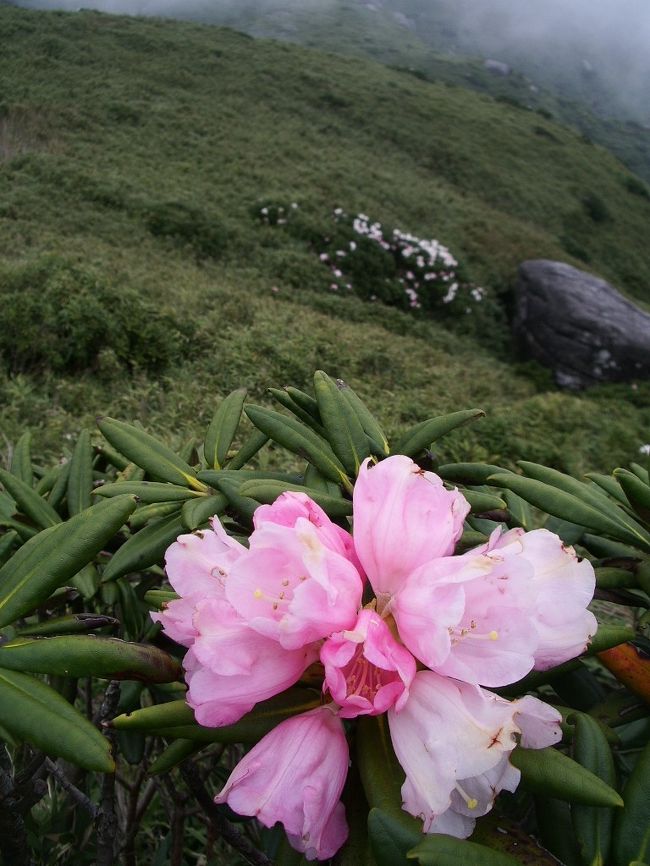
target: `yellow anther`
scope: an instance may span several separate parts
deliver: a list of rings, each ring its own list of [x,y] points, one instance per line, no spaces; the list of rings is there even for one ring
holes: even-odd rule
[[[467,808],[471,810],[476,809],[478,805],[478,800],[474,798],[469,798],[467,801]]]
[[[261,589],[257,588],[254,592],[253,594],[256,599],[259,599],[263,597],[263,593]]]
[[[489,633],[489,639],[494,641],[499,639],[499,633],[495,630],[494,630]]]

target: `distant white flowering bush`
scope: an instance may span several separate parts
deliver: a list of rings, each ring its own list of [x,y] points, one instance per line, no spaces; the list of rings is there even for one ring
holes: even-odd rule
[[[331,276],[329,287],[331,291],[352,291],[371,301],[380,301],[412,310],[453,309],[453,313],[471,313],[474,306],[482,301],[486,294],[485,289],[467,282],[459,263],[446,246],[434,239],[423,239],[397,228],[390,230],[363,213],[351,216],[336,207],[334,214],[336,226],[331,236],[323,237],[318,252],[320,261],[329,268]]]

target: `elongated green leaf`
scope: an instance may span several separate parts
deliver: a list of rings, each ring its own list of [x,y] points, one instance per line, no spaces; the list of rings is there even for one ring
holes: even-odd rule
[[[629,503],[622,489],[613,476],[609,476],[598,473],[590,473],[585,473],[585,478],[587,478],[616,501],[629,507]]]
[[[49,469],[37,483],[34,490],[41,496],[45,497],[52,489],[61,471],[62,467],[59,463]]]
[[[268,391],[275,400],[295,415],[302,422],[323,438],[327,438],[327,434],[321,422],[319,413],[317,413],[317,418],[310,412],[305,410],[300,404],[295,402],[285,389],[268,388]]]
[[[245,410],[252,423],[266,435],[284,447],[308,460],[326,477],[345,486],[351,491],[352,486],[343,466],[332,450],[329,444],[310,429],[293,418],[259,406],[248,406]]]
[[[149,775],[159,775],[168,772],[188,758],[199,752],[204,748],[203,744],[197,744],[190,740],[184,740],[180,739],[172,742],[153,762],[148,769]]]
[[[240,422],[247,391],[243,388],[232,392],[220,402],[207,431],[204,444],[204,455],[208,466],[217,469],[223,468],[227,460],[228,453]]]
[[[610,535],[618,540],[650,548],[650,543],[624,527],[617,521],[569,493],[540,481],[511,474],[500,474],[489,477],[488,483],[511,490],[533,505],[554,516]]]
[[[583,866],[607,866],[614,820],[614,812],[613,808],[588,806],[574,803],[571,810],[572,821],[579,847]],[[612,788],[616,787],[616,777],[612,752],[600,725],[591,717],[578,712],[575,716],[575,731],[573,741],[573,757],[581,765],[593,773]]]
[[[559,861],[564,866],[582,866],[577,843],[575,839],[571,818],[569,804],[554,798],[538,796],[534,798],[537,823],[537,830],[541,842]]]
[[[519,747],[512,752],[511,763],[521,771],[523,782],[531,791],[570,802],[587,805],[617,807],[623,806],[623,801],[616,791],[588,770],[554,748],[534,749],[526,749]]]
[[[101,614],[80,613],[78,614],[70,614],[50,619],[23,627],[16,632],[19,637],[31,636],[44,636],[92,631],[95,629],[116,627],[119,623],[114,617]]]
[[[601,567],[595,569],[596,579],[596,583],[599,588],[608,589],[632,588],[637,585],[635,575],[632,571],[625,569],[609,567]]]
[[[117,550],[104,570],[103,575],[103,580],[112,580],[127,574],[143,570],[155,564],[161,564],[166,550],[185,530],[178,513],[174,513],[170,516],[150,523],[130,538]]]
[[[235,724],[217,728],[209,728],[193,724],[157,728],[152,731],[164,737],[190,739],[196,742],[247,743],[255,743],[282,721],[290,717],[313,709],[320,704],[320,695],[312,691],[299,688],[293,688],[267,701],[258,704],[254,709]]]
[[[317,371],[314,376],[314,389],[320,413],[326,433],[326,437],[334,452],[345,468],[349,476],[355,478],[363,461],[370,456],[370,451],[368,437],[357,414],[350,403],[342,393],[337,383],[323,371]]]
[[[239,493],[243,496],[248,496],[262,503],[272,503],[283,493],[288,491],[302,493],[313,499],[331,517],[340,517],[352,515],[352,502],[339,496],[335,497],[301,485],[291,484],[282,481],[264,480],[248,480],[239,489]]]
[[[88,563],[71,579],[71,583],[81,594],[83,598],[87,600],[92,598],[98,590],[100,582],[99,576],[93,563]]]
[[[171,682],[177,680],[180,674],[180,664],[167,653],[153,646],[123,641],[116,638],[87,635],[65,635],[56,637],[18,638],[0,645],[0,667],[12,670],[75,677],[96,676],[111,679],[136,680],[146,682]]]
[[[629,866],[634,860],[647,865],[650,861],[650,743],[648,743],[640,755],[623,791],[626,808],[616,815],[614,831],[612,853],[613,866]]]
[[[619,558],[635,560],[639,558],[639,551],[635,547],[605,538],[601,536],[585,532],[581,539],[581,544],[589,550],[589,552],[600,558]]]
[[[434,417],[419,423],[408,430],[393,450],[393,453],[414,457],[430,446],[434,442],[458,427],[485,416],[485,411],[478,409],[470,409]]]
[[[312,464],[308,464],[305,471],[304,478],[304,485],[312,489],[341,499],[342,494],[339,485],[323,477]]]
[[[89,431],[84,428],[81,432],[74,449],[70,464],[67,491],[68,512],[72,516],[91,506],[91,496],[93,485],[92,463],[93,457]]]
[[[85,769],[112,773],[115,769],[108,742],[91,723],[76,710],[57,692],[42,682],[24,673],[0,669],[0,722],[16,739],[27,742],[51,756],[57,756]]]
[[[70,462],[69,460],[61,465],[60,470],[50,491],[48,498],[48,502],[54,509],[58,509],[66,496],[68,480],[70,468]]]
[[[170,728],[195,724],[194,713],[185,700],[176,700],[135,710],[116,717],[112,722],[112,726],[119,730],[125,730],[147,732],[161,728]]]
[[[494,495],[471,490],[464,489],[460,491],[470,505],[471,513],[476,514],[482,514],[494,511],[505,510],[507,506],[504,500]]]
[[[482,485],[486,484],[489,477],[496,474],[505,473],[509,471],[492,464],[474,463],[453,463],[451,464],[444,464],[437,469],[437,474],[447,482],[464,484],[465,485]]]
[[[241,484],[231,479],[223,478],[218,483],[219,490],[225,495],[231,507],[236,511],[238,516],[247,525],[252,525],[253,516],[260,503],[256,500],[249,497],[242,496],[239,492]]]
[[[407,821],[411,817],[404,812],[404,821],[395,810],[386,811],[377,807],[372,807],[368,814],[368,832],[372,852],[377,866],[408,866],[407,852],[420,843],[423,837],[416,821],[412,819],[414,825],[408,826]]]
[[[38,530],[19,521],[11,518],[0,517],[0,527],[3,527],[15,533],[19,538],[21,542],[27,541],[34,537],[38,534]]]
[[[627,626],[620,626],[603,624],[599,624],[597,632],[591,639],[586,652],[587,655],[593,655],[633,639],[635,635],[635,630]]]
[[[388,440],[382,428],[377,420],[354,390],[341,379],[337,379],[337,386],[343,396],[348,402],[357,416],[363,429],[367,435],[371,452],[380,456],[387,456],[390,452]]]
[[[10,530],[0,535],[0,566],[3,565],[12,554],[13,549],[19,545],[19,537],[17,532],[13,530]]]
[[[214,488],[218,488],[220,481],[224,480],[238,488],[246,481],[251,480],[274,480],[286,482],[292,484],[302,484],[304,480],[304,476],[297,473],[291,473],[269,470],[247,470],[243,469],[237,470],[226,469],[224,470],[203,470],[198,473],[200,479]]]
[[[0,628],[29,611],[48,598],[53,590],[67,582],[99,553],[107,543],[118,531],[135,507],[135,498],[126,496],[100,503],[76,515],[66,522],[46,529],[30,540],[0,570]]]
[[[150,590],[145,593],[144,598],[145,603],[159,610],[163,609],[167,603],[180,597],[178,594],[172,591],[162,590]]]
[[[198,479],[195,470],[162,443],[139,428],[108,417],[102,417],[97,422],[102,433],[112,446],[155,479],[185,486],[201,491],[206,489]]]
[[[650,523],[650,486],[633,473],[623,469],[616,469],[614,475],[621,486],[627,498],[635,512],[640,516],[643,521]]]
[[[94,494],[105,498],[127,494],[136,496],[140,502],[149,504],[176,501],[181,502],[203,496],[201,492],[170,483],[137,481],[122,481],[103,485],[94,490]]]
[[[646,540],[650,540],[650,536],[609,497],[602,492],[598,486],[581,482],[557,470],[537,464],[525,461],[519,461],[518,465],[522,468],[526,476],[553,486],[570,494],[618,523],[634,535],[647,536]]]
[[[43,529],[61,523],[61,518],[51,505],[47,502],[30,486],[16,476],[0,468],[0,481],[9,495],[15,500],[20,511],[29,518],[39,527]]]
[[[106,461],[120,471],[124,471],[128,467],[130,463],[129,459],[115,450],[112,446],[107,443],[103,443],[97,447],[98,453],[105,457]]]
[[[31,433],[28,430],[19,437],[14,447],[11,460],[10,470],[13,475],[18,478],[27,486],[32,487],[34,482],[33,470],[31,458]]]
[[[227,468],[231,470],[235,470],[240,469],[248,463],[269,440],[267,435],[258,430],[253,430],[237,453],[228,461]]]
[[[630,464],[630,470],[642,481],[647,485],[650,485],[650,474],[647,468],[645,468],[634,462]]]
[[[148,523],[174,515],[181,515],[182,511],[182,504],[179,500],[178,501],[164,502],[152,503],[138,507],[129,518],[129,526],[133,534],[137,532]]]
[[[314,397],[299,389],[292,386],[286,386],[285,390],[294,403],[310,414],[315,421],[320,424],[321,420],[317,401]]]
[[[192,531],[203,525],[212,517],[220,514],[224,512],[228,505],[228,500],[222,492],[211,496],[200,497],[184,503],[181,512],[181,520],[185,528]]]
[[[434,834],[428,836],[407,854],[408,860],[415,860],[423,866],[466,866],[520,866],[520,862],[509,855],[466,840],[462,840],[442,834]]]

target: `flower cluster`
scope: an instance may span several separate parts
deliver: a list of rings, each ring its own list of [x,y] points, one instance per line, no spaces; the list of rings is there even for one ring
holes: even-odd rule
[[[412,310],[430,309],[451,304],[456,301],[467,312],[471,312],[473,305],[481,302],[485,296],[485,289],[467,283],[459,270],[459,264],[447,247],[434,239],[422,239],[396,228],[387,232],[380,222],[373,221],[363,212],[350,218],[341,208],[335,208],[334,217],[339,227],[338,237],[323,239],[323,248],[319,254],[320,260],[329,267],[332,278],[329,289],[336,291],[343,288],[356,291],[372,300],[380,299],[395,302]],[[368,269],[366,260],[374,251],[376,267]],[[375,285],[363,286],[368,274]]]
[[[272,226],[281,225],[285,225],[288,223],[292,213],[298,210],[299,206],[297,202],[292,202],[288,205],[282,205],[277,203],[269,202],[256,209],[255,214],[263,224]]]
[[[184,662],[190,703],[199,723],[215,727],[236,722],[257,703],[294,685],[309,666],[322,673],[322,705],[280,723],[244,756],[217,797],[242,815],[256,816],[267,827],[281,821],[292,845],[310,859],[331,857],[346,840],[347,829],[341,795],[350,761],[343,719],[386,713],[394,750],[406,776],[402,790],[403,808],[423,821],[423,830],[468,837],[478,816],[488,813],[499,790],[515,790],[521,774],[508,760],[517,743],[529,748],[542,748],[560,740],[559,712],[530,695],[510,702],[487,689],[514,683],[533,669],[546,669],[582,653],[597,625],[587,607],[594,590],[594,569],[547,530],[494,532],[486,544],[460,555],[453,555],[470,507],[460,492],[446,489],[438,475],[421,470],[410,458],[398,455],[362,466],[353,492],[353,533],[340,528],[305,494],[287,493],[256,510],[248,549],[227,535],[216,517],[210,530],[180,537],[166,553],[167,574],[180,597],[155,616],[170,637],[188,647]]]

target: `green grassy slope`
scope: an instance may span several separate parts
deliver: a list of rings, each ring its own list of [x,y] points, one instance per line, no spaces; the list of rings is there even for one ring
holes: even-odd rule
[[[350,378],[394,432],[431,412],[479,404],[491,412],[480,428],[457,434],[446,455],[506,460],[522,455],[577,469],[633,458],[650,422],[649,396],[644,386],[599,389],[584,397],[556,394],[548,378],[481,347],[503,345],[502,332],[480,342],[397,312],[315,290],[326,283],[321,265],[302,241],[252,219],[251,207],[270,200],[297,201],[304,216],[328,231],[331,209],[337,205],[442,241],[467,263],[473,277],[496,293],[508,290],[521,259],[543,256],[585,263],[639,299],[650,300],[650,267],[646,247],[650,201],[628,189],[625,169],[605,152],[547,120],[458,89],[438,86],[368,63],[248,38],[230,31],[152,20],[40,13],[1,7],[0,105],[0,279],[49,253],[119,287],[130,288],[179,319],[190,332],[188,358],[157,379],[113,369],[108,361],[87,375],[1,375],[2,431],[11,441],[25,424],[33,425],[48,449],[99,411],[134,418],[174,439],[201,429],[220,393],[246,383],[259,398],[267,385],[304,384],[316,365]],[[202,225],[219,228],[220,255],[197,260],[194,249],[154,233],[152,219],[170,202],[182,202]],[[595,221],[583,202],[591,195],[606,204],[606,218]]]

